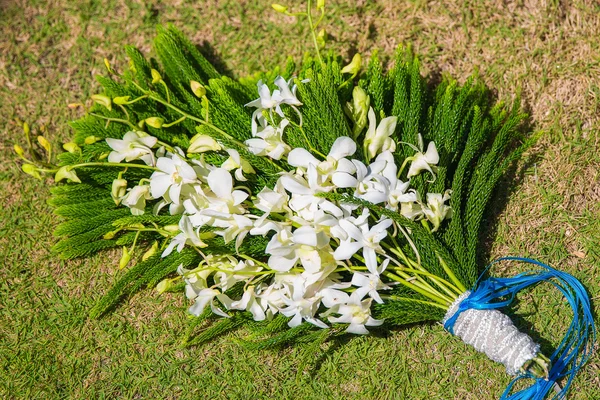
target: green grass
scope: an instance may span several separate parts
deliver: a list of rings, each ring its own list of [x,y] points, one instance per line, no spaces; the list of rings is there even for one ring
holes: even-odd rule
[[[50,181],[38,182],[21,173],[12,152],[12,144],[24,141],[17,119],[43,126],[54,145],[68,140],[70,133],[66,122],[82,115],[65,105],[88,100],[98,87],[91,75],[103,73],[105,56],[120,70],[127,64],[121,47],[131,43],[150,53],[155,24],[173,22],[201,46],[215,54],[236,77],[284,63],[287,54],[299,58],[310,45],[305,27],[270,11],[269,1],[172,2],[101,1],[71,2],[60,0],[51,2],[18,0],[0,3],[0,154],[4,161],[0,167],[0,383],[0,398],[277,398],[318,399],[325,398],[496,399],[510,380],[501,367],[452,337],[436,323],[392,331],[387,335],[355,338],[343,343],[327,343],[303,372],[297,373],[305,355],[301,348],[255,352],[244,351],[235,341],[245,336],[243,330],[201,347],[181,348],[179,343],[187,324],[186,302],[181,294],[158,295],[148,288],[100,320],[89,320],[86,313],[118,277],[118,253],[106,252],[87,259],[64,263],[49,255],[49,248],[56,242],[51,233],[59,221],[46,204]],[[476,69],[502,100],[520,91],[532,116],[533,127],[546,133],[527,161],[519,164],[515,178],[504,183],[509,192],[506,204],[499,198],[494,207],[496,227],[490,234],[491,249],[482,256],[482,264],[500,255],[529,255],[578,276],[587,287],[598,311],[600,296],[600,155],[597,150],[600,140],[600,76],[599,7],[587,1],[549,2],[543,7],[519,3],[508,8],[502,2],[450,1],[435,6],[423,1],[336,1],[326,2],[331,15],[326,21],[331,47],[349,57],[357,50],[367,55],[374,47],[389,55],[399,43],[412,43],[430,73],[448,73],[463,80]],[[548,354],[559,341],[570,313],[559,294],[547,285],[521,295],[519,304],[512,311],[516,321],[539,341]],[[600,357],[595,355],[574,382],[571,399],[600,399]],[[495,273],[509,275],[521,269],[513,264],[496,267]]]

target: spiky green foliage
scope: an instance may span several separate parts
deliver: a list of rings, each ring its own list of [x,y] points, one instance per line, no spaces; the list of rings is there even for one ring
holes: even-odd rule
[[[345,116],[343,106],[351,100],[353,86],[341,72],[339,57],[329,56],[324,64],[307,56],[298,67],[290,60],[283,71],[277,68],[239,81],[220,75],[198,50],[173,27],[160,27],[154,44],[161,63],[149,61],[134,47],[125,49],[131,61],[129,69],[122,74],[98,78],[107,96],[138,98],[146,91],[168,103],[145,98],[127,106],[127,112],[114,104],[111,110],[96,104],[88,116],[72,123],[75,141],[83,151],[59,156],[60,165],[70,165],[102,159],[110,150],[102,138],[122,138],[131,127],[114,119],[129,120],[133,126],[149,117],[158,117],[169,123],[186,114],[186,120],[171,127],[157,129],[146,125],[147,132],[169,145],[186,149],[192,137],[198,133],[209,135],[228,148],[236,149],[260,173],[250,176],[246,186],[256,193],[266,185],[273,186],[280,172],[290,169],[287,163],[253,155],[243,145],[243,141],[251,137],[251,111],[243,105],[256,98],[256,83],[260,78],[270,83],[279,73],[287,79],[294,76],[302,106],[302,122],[291,107],[283,110],[292,122],[284,138],[292,147],[300,146],[326,154],[337,137],[352,135],[352,122]],[[419,61],[410,50],[401,48],[396,53],[394,66],[386,70],[375,52],[365,73],[356,79],[369,95],[377,117],[398,116],[395,138],[399,144],[395,156],[401,162],[415,153],[411,146],[420,146],[419,137],[436,143],[441,159],[435,181],[423,175],[413,178],[413,186],[422,194],[452,189],[453,218],[436,233],[387,209],[341,194],[327,196],[369,208],[375,215],[385,215],[410,231],[424,267],[433,274],[449,280],[440,258],[465,287],[472,287],[480,271],[477,262],[481,228],[488,204],[500,179],[534,139],[520,142],[519,126],[525,117],[517,101],[509,110],[501,104],[494,105],[486,87],[475,76],[462,85],[446,76],[436,85],[421,75]],[[50,203],[64,220],[55,231],[60,240],[54,248],[64,258],[84,256],[108,248],[136,243],[140,250],[157,240],[163,249],[167,242],[162,227],[177,223],[178,218],[163,211],[156,216],[149,205],[142,216],[131,216],[129,209],[116,205],[110,196],[110,184],[120,169],[86,167],[77,170],[82,183],[62,185],[53,189]],[[337,330],[325,334],[306,324],[293,329],[287,327],[288,318],[280,316],[260,324],[243,312],[213,323],[208,311],[193,319],[185,343],[197,345],[244,324],[253,330],[257,341],[244,343],[248,347],[257,349],[298,342],[313,342],[318,346]],[[181,266],[193,269],[201,259],[201,255],[191,249],[162,258],[158,254],[137,263],[144,251],[136,250],[131,266],[92,310],[91,315],[96,318],[144,287],[153,286]],[[426,304],[424,297],[400,285],[392,291],[396,299],[373,307],[376,318],[385,318],[388,327],[441,318],[444,310]],[[247,237],[238,252],[262,259],[268,238]],[[234,246],[217,237],[208,241],[203,254],[236,254]],[[122,174],[131,187],[151,174],[148,170],[130,168]],[[190,81],[197,81],[206,87],[206,101],[196,97],[190,87]],[[218,165],[226,158],[210,151],[204,157]],[[152,83],[152,69],[157,70],[164,83]],[[402,250],[408,254],[413,250],[406,242]],[[208,323],[197,336],[194,329]],[[91,137],[98,139],[95,143],[85,144]]]

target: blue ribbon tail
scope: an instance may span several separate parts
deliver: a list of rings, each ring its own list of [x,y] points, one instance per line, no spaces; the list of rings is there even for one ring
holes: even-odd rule
[[[503,257],[492,262],[490,266],[503,260],[523,262],[541,267],[540,269],[519,274],[511,278],[489,278],[480,282],[468,297],[461,302],[456,312],[445,322],[444,327],[453,334],[453,326],[460,313],[468,309],[495,309],[507,306],[513,301],[516,293],[523,289],[544,281],[549,281],[563,294],[573,310],[573,319],[561,343],[550,357],[551,367],[549,371],[548,379],[534,377],[530,372],[526,372],[514,378],[501,397],[501,400],[544,400],[552,390],[556,393],[551,399],[564,399],[567,392],[576,374],[590,358],[596,337],[596,331],[589,297],[583,285],[574,277],[533,259],[517,257]],[[532,385],[515,393],[511,393],[515,383],[524,378],[536,379]],[[558,380],[562,382],[562,389],[557,385]]]

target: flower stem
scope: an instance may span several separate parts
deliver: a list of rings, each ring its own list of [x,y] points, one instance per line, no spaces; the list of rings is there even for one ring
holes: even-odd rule
[[[384,299],[394,300],[395,301],[409,301],[416,302],[436,307],[440,308],[447,311],[447,307],[443,305],[433,302],[417,299],[415,299],[404,297],[392,295],[382,295],[381,297]]]
[[[390,272],[384,272],[383,274],[389,278],[405,286],[418,293],[431,299],[435,302],[445,307],[444,309],[446,309],[450,306],[451,302],[436,295],[428,291],[422,289],[402,278],[397,275]]]
[[[67,168],[72,169],[83,167],[99,166],[112,167],[129,167],[136,168],[149,169],[155,171],[158,169],[155,167],[142,164],[126,163],[101,162],[91,162],[89,163],[84,163],[72,165]]]
[[[99,118],[108,121],[108,123],[113,122],[117,122],[122,123],[127,125],[134,130],[137,129],[135,125],[133,125],[130,121],[122,119],[106,117],[102,115],[90,112],[89,115],[91,115]]]
[[[307,5],[307,17],[309,24],[313,41],[314,46],[315,46],[317,57],[319,60],[322,66],[326,65],[325,64],[321,56],[319,47],[317,39],[316,26],[313,24],[311,8],[312,8],[311,0],[308,0]],[[322,19],[319,19],[319,23],[320,21]]]

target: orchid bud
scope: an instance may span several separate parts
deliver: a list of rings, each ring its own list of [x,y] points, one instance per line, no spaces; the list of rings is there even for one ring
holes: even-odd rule
[[[286,13],[288,9],[288,8],[282,5],[278,4],[271,4],[272,8],[277,12],[282,13]]]
[[[106,152],[104,153],[103,153],[98,156],[98,160],[102,160],[107,158],[108,157],[110,153]]]
[[[111,67],[110,64],[109,60],[107,58],[103,58],[105,59],[103,60],[106,68],[109,73],[114,73],[114,72]]]
[[[155,69],[151,69],[152,83],[153,84],[160,83],[158,82],[162,81],[162,78],[159,72]]]
[[[325,46],[326,38],[326,33],[325,29],[322,29],[318,32],[317,37],[317,43],[320,48],[321,46],[321,48]]]
[[[142,257],[142,261],[145,261],[154,255],[158,250],[158,243],[159,242],[155,241],[154,242],[150,248],[150,249],[147,250]]]
[[[63,149],[70,153],[80,152],[81,150],[79,146],[75,143],[73,142],[69,142],[62,145]]]
[[[30,133],[30,128],[28,124],[26,123],[28,122],[24,122],[23,125],[23,130],[26,136],[28,136]]]
[[[87,145],[89,145],[97,142],[103,139],[101,138],[96,136],[90,135],[92,136],[88,136],[84,139],[84,143]]]
[[[340,71],[343,73],[349,73],[353,75],[355,75],[360,71],[362,60],[360,53],[356,53],[353,58],[351,62]]]
[[[204,86],[198,82],[191,80],[190,83],[191,89],[194,94],[199,98],[201,98],[206,95],[206,90]]]
[[[144,120],[146,124],[154,128],[158,128],[157,129],[161,128],[165,120],[159,117],[151,117]]]
[[[127,265],[129,262],[131,258],[131,253],[130,255],[129,251],[126,246],[123,246],[123,252],[119,263],[119,267],[120,269],[124,269]]]
[[[113,100],[114,104],[121,105],[127,104],[130,98],[130,96],[122,96],[118,97],[115,97]]]
[[[325,0],[317,0],[317,10],[321,10],[324,9],[325,5]]]
[[[347,115],[354,123],[353,134],[353,138],[357,138],[366,126],[367,122],[368,111],[370,106],[370,98],[363,88],[358,87],[360,86],[355,86],[352,93],[352,102],[347,102],[345,109]]]
[[[17,155],[21,157],[25,156],[24,155],[24,151],[22,147],[20,145],[16,144],[14,146],[14,150]]]
[[[127,186],[127,181],[124,179],[115,179],[112,183],[111,195],[116,205],[119,205],[123,196],[126,194]]]
[[[110,240],[114,238],[116,234],[121,230],[119,229],[118,229],[114,231],[111,231],[103,235],[103,239],[108,240]]]
[[[161,294],[169,290],[172,286],[172,280],[168,278],[163,280],[156,286],[156,289],[159,294]]]
[[[46,139],[42,136],[37,136],[38,143],[48,152],[51,152],[52,148],[50,143],[49,143],[47,139]]]
[[[216,141],[215,139],[207,135],[197,134],[191,140],[190,146],[187,151],[189,153],[202,153],[208,151],[220,151],[222,148]]]
[[[91,96],[92,100],[97,103],[106,107],[109,111],[112,110],[112,102],[111,100],[108,96],[104,95],[97,94]]]
[[[56,172],[55,177],[55,182],[58,182],[64,179],[68,179],[67,180],[72,182],[81,183],[80,179],[79,179],[74,170],[72,170],[70,166],[63,166]]]
[[[167,225],[163,227],[163,230],[173,233],[181,231],[178,225]]]
[[[22,170],[22,171],[36,178],[41,180],[42,178],[39,172],[35,166],[31,164],[25,164],[21,166]]]
[[[136,73],[137,73],[137,69],[136,69],[134,61],[131,58],[129,61],[129,68],[131,72]]]

